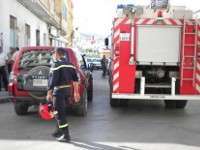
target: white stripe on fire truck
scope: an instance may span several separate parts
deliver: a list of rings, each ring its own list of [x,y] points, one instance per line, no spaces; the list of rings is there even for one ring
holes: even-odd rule
[[[144,19],[140,19],[135,23],[138,24],[144,24],[142,23],[146,20]]]
[[[114,84],[113,88],[113,92],[116,92],[118,90],[119,86],[119,82],[115,83],[117,84]]]
[[[116,19],[114,26],[114,27],[118,27],[121,22],[122,22],[124,18],[120,18]]]
[[[116,70],[119,66],[119,61],[114,64],[114,68],[112,69]]]
[[[177,24],[178,25],[182,25],[184,23],[180,22],[182,21],[178,19],[176,20],[175,20]]]
[[[147,21],[149,22],[145,23],[149,25],[154,24],[155,20],[156,19],[151,19]]]
[[[127,18],[118,18],[115,22],[114,26],[114,30],[117,30],[118,29],[120,24],[125,24],[130,20]]]
[[[118,38],[116,42],[116,44],[119,44],[120,42],[120,38]]]
[[[119,72],[118,72],[114,74],[113,78],[113,82],[115,82],[119,77]]]
[[[185,21],[187,25],[193,25],[193,22],[191,20],[187,20]]]
[[[169,19],[164,19],[164,23],[168,25],[171,25],[171,21],[170,23]]]
[[[120,34],[120,30],[118,29],[119,30],[115,31],[114,35],[114,39],[118,37],[117,36],[121,35]]]
[[[200,87],[197,83],[196,85],[196,89],[200,94]]]
[[[200,64],[198,62],[197,64],[197,70],[199,70],[200,72]]]
[[[131,24],[131,20],[129,19],[123,24]]]
[[[180,20],[176,19],[165,19],[163,20],[165,24],[170,25],[182,25],[182,22]],[[137,24],[145,24],[150,25],[155,24],[153,23],[157,20],[155,19],[147,19],[141,18],[143,19],[139,19],[136,23]]]
[[[200,80],[200,75],[198,74],[196,74],[196,78],[199,82]]]

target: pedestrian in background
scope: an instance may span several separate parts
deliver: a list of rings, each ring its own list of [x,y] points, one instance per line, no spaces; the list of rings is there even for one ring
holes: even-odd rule
[[[70,92],[71,86],[71,82],[73,83],[74,91],[74,97],[76,102],[80,100],[80,96],[78,90],[78,77],[74,66],[67,61],[65,56],[66,52],[65,49],[61,48],[56,48],[54,53],[53,56],[54,63],[52,67],[51,68],[49,78],[49,83],[47,96],[47,100],[49,101],[53,101],[53,103],[55,111],[54,110],[55,117],[57,121],[57,130],[52,135],[59,141],[65,142],[69,142],[70,141],[70,137],[69,132],[68,123],[66,119],[66,100],[68,100],[71,95],[71,90]]]
[[[17,47],[11,51],[13,52],[11,55],[9,60],[8,61],[8,65],[7,63],[8,69],[8,74],[9,72],[9,75],[12,70],[13,65],[16,59],[16,57],[19,51],[19,48]]]
[[[101,60],[102,71],[103,70],[102,76],[105,77],[107,72],[108,61],[105,55],[104,54],[102,59]]]
[[[6,67],[7,69],[6,64],[7,60],[7,56],[3,51],[1,52],[0,53],[0,90],[1,92],[3,85],[2,87],[2,82],[6,91],[8,90],[8,78],[7,71]]]

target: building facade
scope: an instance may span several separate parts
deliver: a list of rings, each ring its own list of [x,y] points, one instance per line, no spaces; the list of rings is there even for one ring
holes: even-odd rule
[[[63,0],[7,0],[0,2],[0,18],[1,22],[0,29],[0,42],[4,53],[12,55],[12,53],[16,47],[37,46],[66,46],[67,42],[65,38],[67,29],[67,19],[63,20],[63,16],[62,10],[57,9],[57,2]]]
[[[67,46],[69,47],[73,47],[74,30],[73,22],[74,20],[73,5],[73,4],[72,0],[67,0],[67,34],[66,38],[68,42]]]

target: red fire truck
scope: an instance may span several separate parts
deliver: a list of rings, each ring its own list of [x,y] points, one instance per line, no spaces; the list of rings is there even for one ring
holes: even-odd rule
[[[113,24],[112,47],[112,60],[110,69],[111,73],[109,81],[110,83],[110,102],[111,106],[117,106],[121,103],[127,102],[129,100],[139,99],[150,100],[164,100],[166,108],[185,108],[188,100],[200,100],[200,24],[198,19],[194,19],[192,11],[177,7],[154,9],[147,7],[135,7],[130,14],[124,14],[120,17],[115,18]]]

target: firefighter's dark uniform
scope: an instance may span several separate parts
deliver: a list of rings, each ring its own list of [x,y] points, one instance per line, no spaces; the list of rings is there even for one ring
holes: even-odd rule
[[[49,82],[49,86],[48,90],[52,90],[54,99],[53,100],[55,112],[54,110],[55,119],[56,118],[59,129],[62,129],[64,134],[68,134],[69,135],[68,127],[68,123],[66,119],[66,115],[65,111],[66,107],[66,101],[70,95],[71,94],[70,89],[70,83],[73,81],[78,81],[77,73],[76,72],[75,67],[71,64],[67,62],[65,58],[60,59],[62,60],[56,60],[58,61],[54,62],[50,70]]]

